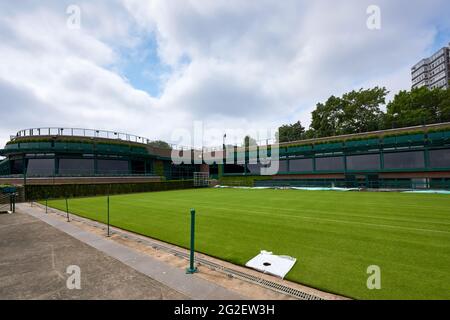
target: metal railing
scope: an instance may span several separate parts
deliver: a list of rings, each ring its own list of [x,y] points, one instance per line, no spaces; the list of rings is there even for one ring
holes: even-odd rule
[[[31,128],[18,131],[15,136],[10,136],[10,140],[13,141],[17,138],[47,136],[62,136],[77,137],[100,138],[139,143],[147,145],[156,141],[141,136],[115,131],[100,130],[96,129],[75,128],[53,127],[42,127],[40,128]],[[279,143],[280,148],[296,143],[307,144],[337,140],[343,140],[368,136],[386,135],[405,132],[413,130],[421,130],[426,129],[430,130],[450,126],[450,122],[444,123],[430,124],[407,127],[382,130],[360,133],[308,139],[293,141]],[[204,153],[218,151],[222,151],[222,145],[215,147],[202,147],[184,146],[172,143],[168,143],[172,149],[179,150],[192,150]],[[256,145],[261,147],[268,146],[276,143],[275,139],[262,139],[256,141]],[[231,146],[236,147],[240,149],[244,147],[244,143],[234,143],[231,145],[224,141],[228,149],[232,149]],[[250,148],[255,147],[251,144]]]
[[[15,208],[17,193],[5,194],[0,193],[0,213],[9,212],[15,212]]]
[[[145,144],[147,145],[157,140],[148,139],[144,137],[122,132],[95,129],[77,128],[55,127],[41,127],[35,128],[24,129],[17,132],[16,135],[11,135],[9,140],[13,141],[17,138],[29,137],[52,136],[84,137],[91,138],[100,138],[124,141]],[[168,143],[172,149],[179,150],[190,150],[207,152],[218,151],[222,151],[222,146],[214,147],[203,147],[184,146],[172,143]],[[265,146],[275,143],[275,139],[262,139],[255,142],[259,146]],[[244,147],[244,142],[232,145],[239,148]]]
[[[148,143],[151,141],[149,139],[142,137],[125,133],[95,129],[75,128],[51,127],[42,127],[40,128],[33,128],[21,130],[17,132],[15,136],[11,136],[11,139],[18,137],[50,136],[71,136],[84,137],[101,138],[122,140],[126,141],[142,143]]]
[[[31,128],[18,131],[15,135],[10,136],[11,142],[17,138],[47,136],[62,136],[77,137],[100,138],[130,142],[145,144],[149,144],[155,141],[144,137],[122,132],[95,129],[75,128],[53,127],[42,127],[38,128]],[[181,146],[175,144],[169,143],[172,149],[187,150],[191,149],[191,147]]]

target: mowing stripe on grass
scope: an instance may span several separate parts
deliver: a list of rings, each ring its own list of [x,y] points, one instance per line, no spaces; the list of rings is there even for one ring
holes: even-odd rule
[[[342,193],[319,191],[213,189],[202,189],[111,196],[111,221],[112,225],[184,247],[189,247],[189,209],[194,206],[197,210],[196,246],[200,252],[242,265],[263,249],[296,257],[297,263],[287,276],[287,279],[327,291],[355,298],[376,299],[404,298],[417,299],[425,298],[450,299],[450,229],[450,197],[446,195],[356,192]],[[71,213],[106,222],[106,203],[104,197],[69,199]],[[366,271],[369,265],[379,265],[382,273],[382,290],[369,290],[366,285],[368,275]],[[49,205],[59,209],[64,207],[64,201],[50,201]]]

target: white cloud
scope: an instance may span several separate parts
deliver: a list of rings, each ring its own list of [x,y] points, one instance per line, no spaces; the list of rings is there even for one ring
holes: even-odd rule
[[[0,132],[0,143],[17,130],[27,127],[48,126],[76,126],[126,131],[151,138],[169,139],[174,127],[191,127],[194,120],[200,120],[221,132],[242,129],[264,129],[300,119],[305,124],[309,124],[309,114],[315,104],[333,94],[338,95],[351,89],[367,86],[382,85],[393,91],[410,88],[409,67],[423,56],[430,53],[438,30],[448,30],[450,24],[446,15],[450,8],[448,1],[377,1],[382,13],[382,28],[378,32],[366,28],[366,8],[374,1],[294,1],[183,0],[161,1],[118,0],[114,1],[78,1],[81,11],[81,30],[66,29],[66,8],[71,2],[41,2],[1,3],[0,8],[5,13],[0,20],[0,92],[4,93],[0,106],[4,119]],[[150,34],[155,34],[161,63],[168,64],[172,73],[163,77],[161,93],[157,98],[137,89],[116,71],[122,62],[121,50],[136,50]],[[12,108],[14,112],[4,112]]]
[[[433,42],[438,23],[446,23],[444,7],[450,7],[443,1],[434,1],[426,3],[418,1],[378,2],[382,12],[382,29],[378,31],[368,30],[366,26],[366,8],[372,1],[345,1],[333,3],[326,1],[303,2],[297,1],[285,1],[281,3],[273,1],[253,2],[229,1],[154,1],[140,8],[139,1],[125,1],[132,12],[137,12],[144,23],[158,32],[160,55],[163,61],[177,67],[182,57],[188,57],[191,64],[168,82],[161,101],[169,100],[173,105],[182,105],[198,116],[204,116],[207,108],[210,114],[223,114],[253,121],[249,116],[266,117],[266,123],[280,123],[280,119],[296,120],[298,114],[304,123],[309,123],[309,112],[317,102],[333,94],[338,94],[376,81],[392,90],[410,87],[409,69],[427,50]]]

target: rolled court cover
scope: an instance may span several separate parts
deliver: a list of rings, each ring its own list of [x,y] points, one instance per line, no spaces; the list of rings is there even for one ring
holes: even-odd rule
[[[296,258],[288,256],[282,256],[275,255],[271,252],[263,250],[259,254],[250,260],[245,264],[246,266],[268,274],[274,275],[279,277],[283,279],[285,276],[292,268],[296,262]]]

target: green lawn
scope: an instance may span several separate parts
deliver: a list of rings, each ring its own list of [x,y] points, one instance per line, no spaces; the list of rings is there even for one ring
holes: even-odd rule
[[[110,221],[113,225],[188,248],[189,234],[189,208],[195,208],[197,212],[196,247],[198,251],[242,265],[262,249],[272,251],[276,254],[289,255],[297,258],[297,263],[287,275],[287,279],[327,291],[359,299],[450,299],[450,197],[446,195],[424,194],[279,190],[221,189],[202,189],[146,193],[112,196]],[[69,211],[78,215],[106,222],[106,197],[69,199]],[[366,285],[368,265],[378,265],[381,269],[381,290],[369,290]],[[65,210],[65,200],[48,201],[50,206]]]

